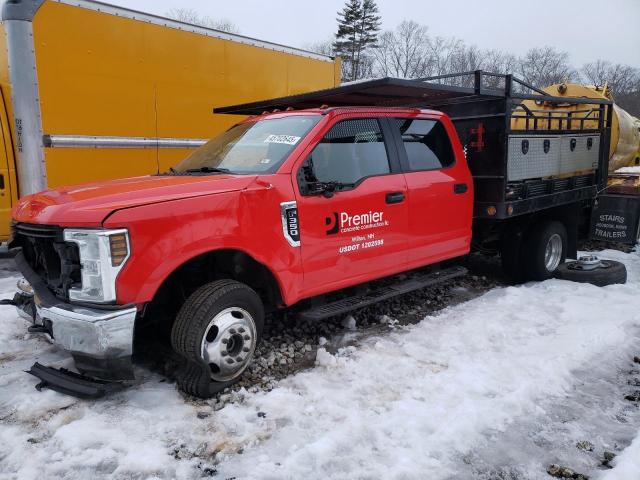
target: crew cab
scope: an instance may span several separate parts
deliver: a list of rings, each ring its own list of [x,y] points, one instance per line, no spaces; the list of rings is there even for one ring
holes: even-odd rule
[[[178,382],[184,391],[204,397],[238,378],[250,362],[261,333],[265,311],[300,305],[302,300],[468,254],[472,236],[473,183],[458,136],[449,118],[441,112],[411,108],[317,108],[255,116],[243,121],[201,147],[174,168],[163,174],[47,190],[22,199],[14,210],[12,247],[21,247],[16,260],[25,277],[16,299],[24,316],[32,316],[36,330],[49,334],[57,344],[70,351],[79,370],[88,376],[111,380],[130,378],[134,338],[144,324],[163,321],[174,350],[186,359],[189,367]]]

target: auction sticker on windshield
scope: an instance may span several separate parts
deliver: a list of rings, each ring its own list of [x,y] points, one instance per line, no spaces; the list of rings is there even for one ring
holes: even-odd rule
[[[301,137],[297,136],[287,135],[280,135],[270,134],[264,141],[264,143],[274,143],[291,145],[295,145],[299,141]]]

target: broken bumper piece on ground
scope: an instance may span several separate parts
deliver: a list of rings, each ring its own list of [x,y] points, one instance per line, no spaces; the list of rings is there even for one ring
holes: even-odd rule
[[[57,392],[83,399],[95,399],[100,398],[107,394],[119,391],[126,387],[126,384],[122,382],[114,382],[101,380],[82,375],[63,368],[58,369],[51,367],[44,366],[36,362],[27,372],[41,380],[35,387],[39,391],[44,388],[48,388]]]
[[[29,330],[32,333],[42,333],[48,335],[54,343],[72,354],[77,368],[85,381],[90,379],[86,375],[97,378],[96,382],[130,380],[134,378],[131,358],[133,351],[133,330],[137,311],[135,307],[115,308],[96,308],[65,303],[54,297],[34,272],[31,276],[30,267],[24,262],[17,262],[26,279],[21,279],[18,283],[18,290],[12,302],[16,307],[20,316],[29,320],[33,323]],[[36,375],[50,386],[60,375],[54,377],[50,375],[46,379]],[[41,373],[43,367],[35,370]]]

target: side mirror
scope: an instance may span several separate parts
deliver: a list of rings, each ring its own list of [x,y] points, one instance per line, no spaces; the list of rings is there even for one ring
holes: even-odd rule
[[[298,175],[298,181],[300,190],[302,194],[307,196],[316,195],[322,195],[326,198],[332,198],[337,191],[347,188],[351,188],[355,187],[355,183],[344,183],[337,181],[319,181],[316,176],[313,167],[313,160],[311,154],[303,163]]]
[[[326,182],[314,182],[309,184],[310,189],[312,193],[311,194],[324,196],[325,198],[329,198],[333,197],[336,190],[336,184],[333,182],[324,183]]]
[[[312,155],[308,156],[303,163],[298,175],[298,181],[301,193],[308,196],[322,194],[324,191],[314,172]]]

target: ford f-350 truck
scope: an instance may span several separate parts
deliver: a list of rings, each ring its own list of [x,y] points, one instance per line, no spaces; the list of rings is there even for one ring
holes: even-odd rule
[[[512,130],[511,118],[522,114],[507,75],[504,88],[447,86],[434,82],[382,79],[303,95],[218,109],[219,113],[254,115],[204,145],[175,167],[162,174],[48,190],[24,198],[14,209],[12,248],[20,248],[16,261],[25,278],[14,300],[22,314],[33,320],[32,331],[45,333],[72,354],[83,377],[43,367],[31,371],[50,386],[66,392],[89,395],[99,390],[90,379],[117,380],[132,378],[131,359],[134,341],[150,325],[167,332],[167,342],[186,362],[177,382],[184,391],[204,398],[236,381],[250,363],[262,330],[265,312],[292,307],[303,317],[318,320],[460,275],[465,270],[446,261],[466,256],[475,243],[480,249],[499,249],[506,268],[529,279],[548,279],[567,256],[575,255],[575,245],[606,165],[608,101],[600,101],[598,128],[569,130],[561,133],[533,128]],[[332,300],[327,294],[429,265],[440,267],[372,292],[363,287]],[[553,161],[562,175],[540,178],[536,171]],[[440,111],[393,105],[420,105],[432,102]]]

